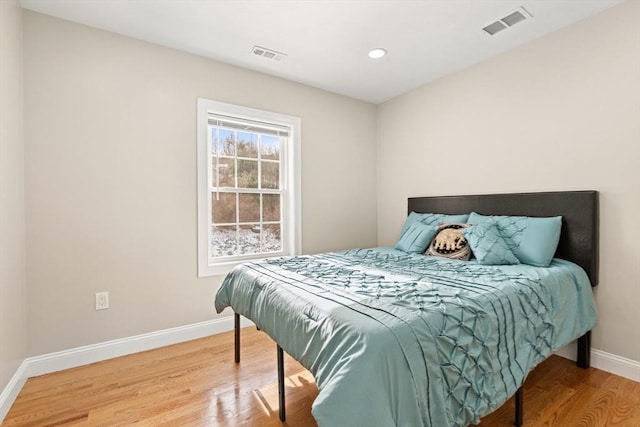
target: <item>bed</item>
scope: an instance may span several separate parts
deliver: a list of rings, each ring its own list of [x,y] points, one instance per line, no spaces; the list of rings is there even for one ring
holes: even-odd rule
[[[558,348],[578,338],[578,365],[589,367],[590,333],[596,319],[591,287],[598,284],[598,193],[594,191],[560,192],[409,198],[407,221],[403,227],[403,237],[410,219],[421,213],[438,213],[448,219],[474,212],[474,219],[523,216],[534,218],[561,216],[561,231],[550,266],[542,267],[519,263],[513,265],[491,264],[430,256],[392,248],[359,249],[306,256],[273,259],[238,266],[225,279],[214,301],[218,313],[230,306],[236,314],[236,363],[240,353],[239,315],[247,317],[277,342],[281,420],[285,420],[282,356],[284,350],[313,373],[320,391],[311,410],[319,426],[465,426],[477,422],[516,394],[517,400],[516,425],[522,423],[522,385],[528,373]]]

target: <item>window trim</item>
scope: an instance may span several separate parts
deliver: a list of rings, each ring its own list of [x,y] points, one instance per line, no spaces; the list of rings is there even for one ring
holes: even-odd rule
[[[286,196],[282,212],[282,223],[286,230],[286,242],[283,241],[283,252],[273,256],[292,255],[299,255],[301,248],[301,172],[300,168],[301,158],[300,152],[301,118],[202,98],[197,98],[197,230],[198,252],[198,277],[226,274],[239,263],[268,258],[262,254],[255,256],[240,255],[224,262],[209,263],[209,234],[211,225],[210,166],[211,149],[208,136],[209,114],[221,114],[249,120],[271,123],[290,128],[289,140],[284,149],[284,155],[281,161],[281,167],[284,172],[283,183]]]

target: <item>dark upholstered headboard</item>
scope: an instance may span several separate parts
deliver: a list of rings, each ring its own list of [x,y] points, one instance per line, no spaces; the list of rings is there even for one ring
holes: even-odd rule
[[[571,261],[581,266],[587,273],[593,287],[598,285],[599,244],[599,203],[597,191],[569,191],[565,192],[549,192],[479,195],[428,197],[408,198],[408,212],[456,214],[475,212],[486,215],[511,215],[544,217],[562,215],[562,229],[559,243],[555,257]]]

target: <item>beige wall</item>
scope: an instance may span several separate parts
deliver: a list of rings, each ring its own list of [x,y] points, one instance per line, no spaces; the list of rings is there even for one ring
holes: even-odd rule
[[[4,389],[26,355],[26,299],[24,198],[24,149],[22,131],[22,23],[21,10],[17,0],[2,0],[0,4],[0,392]]]
[[[303,129],[303,249],[305,253],[360,246],[393,243],[404,218],[407,196],[577,189],[595,189],[601,191],[601,287],[596,291],[601,320],[594,334],[595,348],[640,361],[640,310],[639,232],[632,214],[640,208],[638,160],[640,128],[640,55],[639,2],[630,2],[381,105],[374,106],[290,82],[68,22],[25,11],[25,122],[28,284],[28,354],[35,355],[215,318],[211,302],[221,278],[196,279],[195,99],[203,97],[302,117]],[[0,325],[0,347],[16,342],[16,350],[5,356],[0,349],[1,376],[16,366],[25,333],[5,324]],[[20,49],[14,11],[2,2],[2,43],[11,43],[9,53]],[[2,300],[12,292],[24,292],[24,273],[2,273]],[[25,227],[20,214],[3,206],[0,227],[14,231]],[[97,312],[92,309],[95,291],[110,291],[112,309]],[[24,241],[14,236],[14,265],[23,266]],[[0,172],[19,183],[21,160]],[[20,103],[20,95],[6,96],[3,88],[1,110]],[[0,312],[24,319],[20,303]],[[3,136],[1,149],[10,148],[21,158],[21,139],[8,146]],[[0,70],[17,74],[18,61],[4,62]],[[8,129],[19,135],[20,125]],[[21,189],[11,200],[22,199]]]
[[[600,321],[594,332],[594,348],[640,362],[640,229],[637,225],[637,215],[640,210],[640,168],[640,25],[640,2],[629,1],[608,11],[385,103],[378,108],[378,244],[394,243],[406,213],[407,196],[473,194],[554,190],[593,189],[601,191],[601,262],[600,285],[596,292]]]
[[[305,253],[376,244],[376,189],[375,106],[269,76],[39,14],[25,11],[25,135],[26,157],[29,354],[35,355],[216,318],[212,302],[221,277],[197,279],[196,238],[196,100],[197,96],[302,117],[302,173],[303,249]],[[110,291],[111,309],[94,312],[94,292]]]

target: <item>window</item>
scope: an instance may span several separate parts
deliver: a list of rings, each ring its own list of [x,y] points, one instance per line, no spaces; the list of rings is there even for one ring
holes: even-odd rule
[[[269,257],[298,254],[300,246],[299,148],[300,142],[300,119],[279,114],[198,98],[198,271],[200,277],[226,273],[241,262]]]

